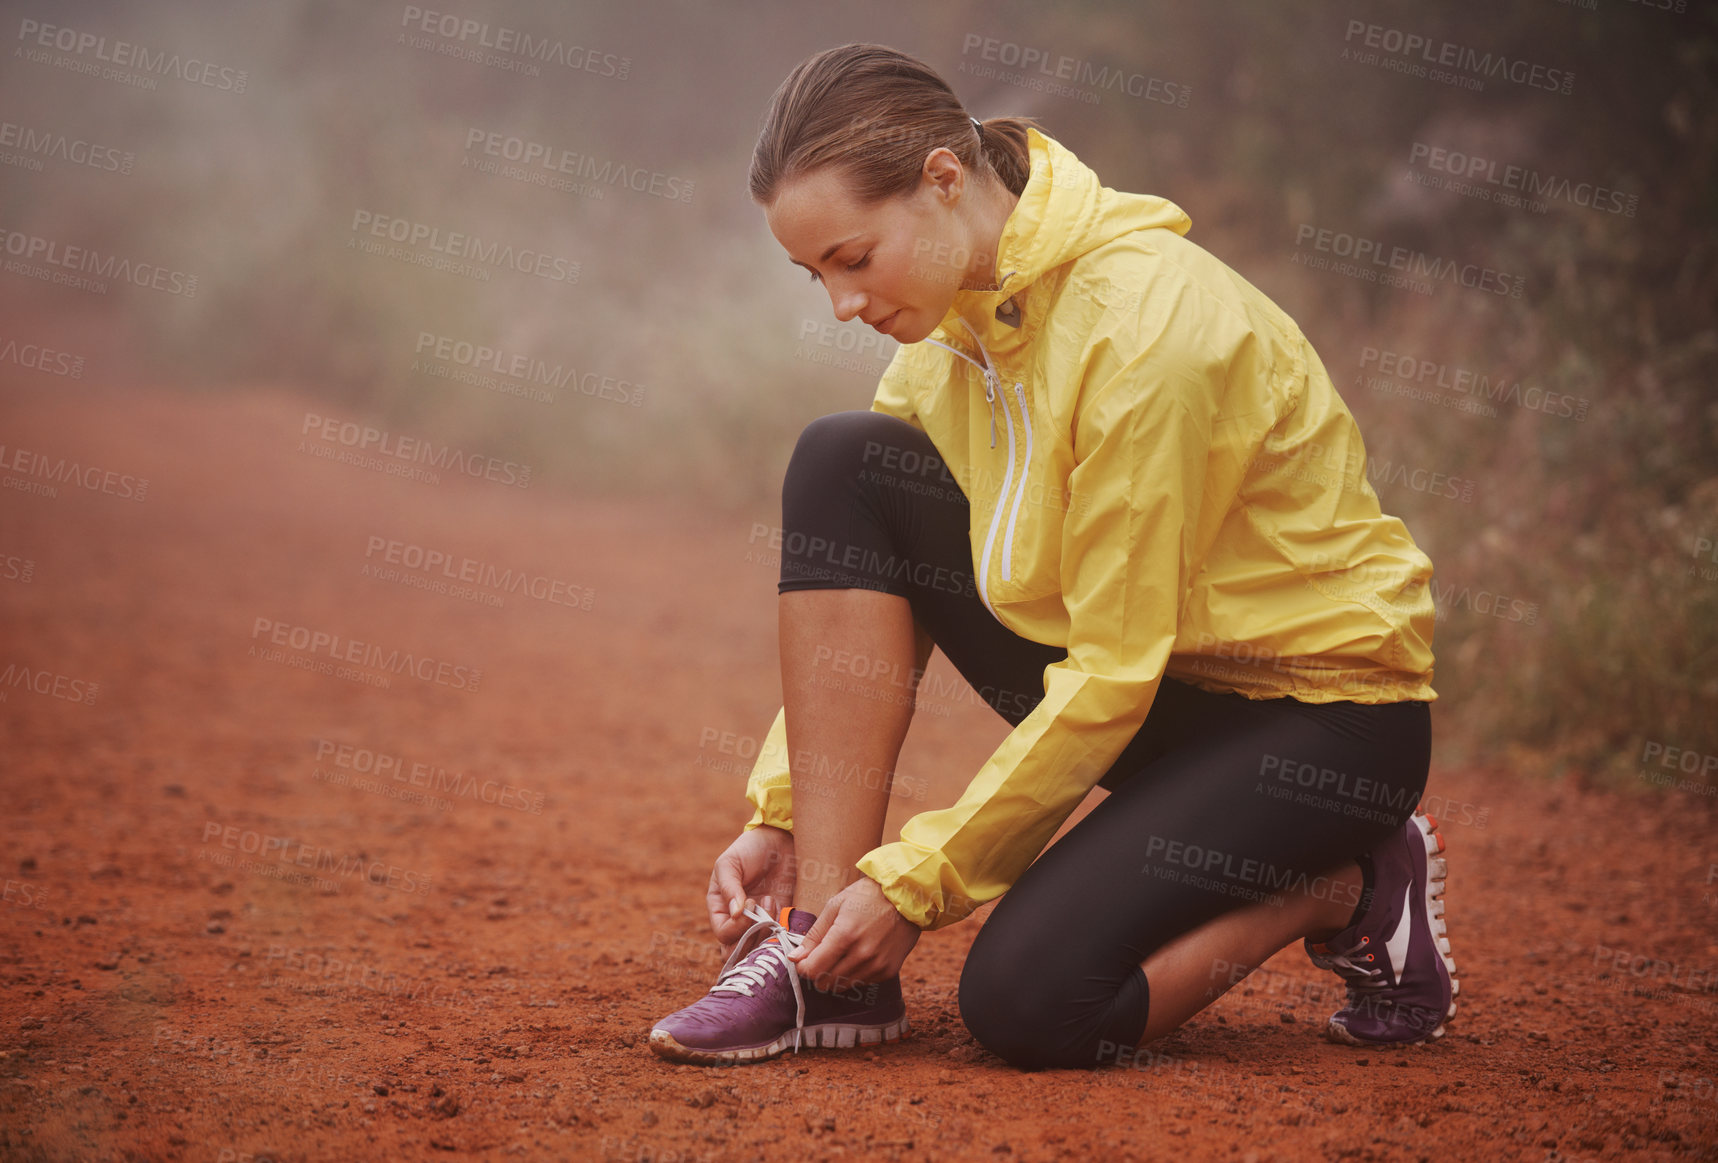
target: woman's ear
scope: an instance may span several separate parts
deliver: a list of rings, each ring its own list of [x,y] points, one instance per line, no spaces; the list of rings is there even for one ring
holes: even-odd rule
[[[923,166],[923,177],[935,190],[940,200],[947,202],[957,201],[964,192],[965,170],[957,156],[946,147],[937,147],[926,156]]]

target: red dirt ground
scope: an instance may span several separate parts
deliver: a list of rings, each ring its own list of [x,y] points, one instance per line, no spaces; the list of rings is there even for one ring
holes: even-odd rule
[[[1328,1045],[1318,1033],[1340,992],[1292,949],[1134,1064],[1023,1075],[978,1048],[960,1023],[953,991],[980,918],[926,935],[903,971],[912,1036],[873,1054],[815,1050],[749,1068],[697,1069],[655,1059],[641,1037],[654,1019],[702,994],[720,963],[701,908],[710,861],[745,820],[743,759],[779,705],[773,561],[750,531],[774,512],[727,514],[578,499],[481,481],[412,482],[297,451],[307,399],[269,392],[199,399],[79,387],[77,396],[11,389],[0,443],[149,479],[144,501],[61,484],[57,498],[0,489],[0,666],[18,666],[0,692],[5,901],[0,913],[0,1153],[14,1159],[286,1160],[452,1157],[644,1160],[1005,1159],[1718,1159],[1718,844],[1712,800],[1633,789],[1599,794],[1520,772],[1435,771],[1431,790],[1451,848],[1450,928],[1465,987],[1451,1033],[1435,1046],[1382,1053]],[[1000,719],[946,685],[915,722],[890,823],[954,795],[1005,730]],[[425,546],[590,587],[591,610],[510,594],[501,608],[362,574],[371,537]],[[395,674],[387,690],[269,658],[259,618],[481,669],[476,691]],[[378,752],[399,766],[362,773]],[[320,885],[299,878],[324,856]]]

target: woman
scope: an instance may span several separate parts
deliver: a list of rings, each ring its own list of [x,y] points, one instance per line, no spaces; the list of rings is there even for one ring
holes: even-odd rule
[[[1327,1033],[1351,1044],[1414,1043],[1438,1036],[1454,1010],[1436,823],[1413,812],[1427,780],[1432,666],[1430,562],[1368,486],[1360,435],[1311,346],[1280,308],[1185,236],[1191,221],[1167,200],[1109,190],[1068,150],[1025,119],[971,119],[942,78],[916,59],[877,44],[825,50],[797,66],[774,95],[753,160],[749,188],[790,260],[826,287],[838,320],[859,319],[901,342],[868,411],[829,414],[807,425],[785,473],[779,614],[784,700],[747,785],[755,813],[713,870],[708,898],[716,937],[734,950],[707,996],[656,1024],[650,1046],[672,1060],[714,1064],[761,1060],[802,1045],[855,1046],[895,1040],[908,1029],[898,971],[922,930],[945,927],[1006,892],[974,941],[960,979],[959,1011],[977,1041],[1022,1069],[1116,1062],[1184,1022],[1278,950],[1297,940],[1349,987]],[[919,813],[882,844],[888,779],[906,732],[916,686],[934,644],[1014,728],[951,807]],[[1038,854],[1095,783],[1111,793],[1057,844]]]

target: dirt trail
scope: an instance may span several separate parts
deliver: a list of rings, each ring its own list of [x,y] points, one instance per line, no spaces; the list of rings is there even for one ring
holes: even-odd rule
[[[0,489],[0,667],[17,666],[0,692],[0,831],[6,886],[0,922],[0,1156],[11,1159],[314,1160],[436,1157],[612,1159],[1718,1159],[1718,844],[1712,800],[1580,791],[1521,774],[1436,770],[1432,786],[1450,843],[1450,929],[1465,985],[1460,1015],[1441,1044],[1393,1053],[1333,1047],[1317,1035],[1340,991],[1291,949],[1180,1033],[1120,1067],[1023,1075],[977,1048],[960,1023],[953,990],[980,918],[924,937],[903,975],[914,1034],[901,1045],[857,1056],[824,1050],[729,1070],[674,1066],[649,1055],[641,1037],[653,1019],[701,995],[719,962],[700,907],[710,860],[744,821],[744,758],[778,706],[773,562],[750,528],[774,514],[714,514],[569,498],[482,480],[411,481],[299,451],[307,399],[251,391],[220,400],[84,389],[75,397],[9,389],[0,443],[118,473],[50,496]],[[1005,730],[936,660],[945,691],[914,723],[890,824],[951,798]],[[544,596],[473,597],[421,588],[413,546],[544,579]],[[358,664],[322,664],[292,641],[336,634]],[[394,652],[412,653],[417,674],[375,664]],[[143,501],[123,497],[124,475],[149,479]]]

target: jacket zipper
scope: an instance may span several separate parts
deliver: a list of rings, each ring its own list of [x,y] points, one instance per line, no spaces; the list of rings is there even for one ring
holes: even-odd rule
[[[996,392],[997,382],[993,372],[986,368],[987,397],[1002,396],[1004,424],[1008,434],[1008,460],[1002,489],[997,501],[982,552],[982,559],[978,574],[978,588],[981,599],[992,615],[997,616],[988,593],[987,580],[990,560],[997,530],[1012,483],[1015,443],[1014,431],[1008,413],[1006,392]],[[1012,542],[1013,524],[1012,519],[1005,540],[1003,567],[1004,580],[1008,579],[1007,545]]]
[[[1022,382],[1016,382],[1014,386],[1021,413],[1025,434],[1025,446],[1020,483],[1013,502],[1003,546],[1002,571],[1003,580],[1011,580],[1012,543],[1020,506],[1026,487],[1026,472],[1029,467],[1032,448],[1032,433],[1029,413],[1024,396]],[[1012,465],[1012,447],[1009,457]]]
[[[999,395],[1002,399],[1005,426],[1008,433],[1008,458],[1002,490],[995,507],[982,552],[978,576],[978,590],[982,602],[993,616],[997,616],[989,596],[987,582],[989,564],[1003,510],[1007,505],[1013,484],[1015,438],[1012,423],[1008,414],[1007,395],[976,332],[962,319],[962,323],[973,337],[986,361],[982,364],[950,345],[934,340],[925,340],[981,368],[985,381],[987,402],[991,403],[991,446],[995,447],[994,402]],[[1024,496],[1032,446],[1032,431],[1022,383],[1017,381],[1014,386],[1016,398],[1019,404],[1025,437],[1025,453],[1018,492],[1014,495],[1007,528],[1004,534],[1001,580],[1011,580],[1011,559],[1013,539],[1021,501]]]

